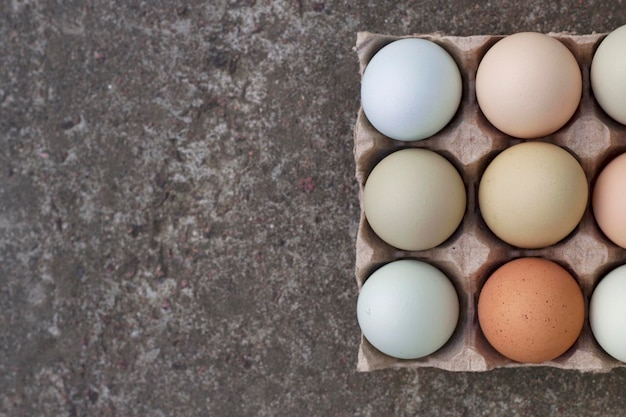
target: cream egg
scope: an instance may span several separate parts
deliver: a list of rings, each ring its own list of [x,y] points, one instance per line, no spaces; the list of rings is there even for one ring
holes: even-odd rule
[[[541,142],[524,142],[505,149],[490,163],[481,178],[478,193],[478,202],[481,215],[490,230],[502,240],[517,247],[533,249],[545,247],[557,243],[573,231],[583,217],[588,201],[588,188],[586,176],[580,164],[568,151],[555,145]]]
[[[466,207],[466,192],[462,178],[454,166],[442,156],[433,151],[425,149],[404,149],[390,154],[377,164],[367,178],[363,196],[365,216],[371,228],[382,240],[399,249],[415,251],[429,249],[441,244],[452,235],[462,221]]]
[[[445,127],[454,116],[460,103],[462,94],[462,79],[457,65],[448,52],[434,42],[416,38],[408,38],[395,41],[387,45],[375,54],[366,67],[361,81],[361,98],[363,110],[367,118],[376,129],[390,138],[405,141],[413,141],[430,137]]]
[[[556,131],[568,122],[578,107],[582,94],[582,75],[578,64],[572,53],[559,41],[544,34],[529,32],[523,32],[505,37],[490,48],[480,62],[476,76],[476,93],[479,106],[486,118],[498,129],[511,136],[526,139],[546,136]]]
[[[357,319],[364,336],[379,351],[393,357],[404,359],[415,359],[430,355],[440,349],[450,338],[454,332],[459,318],[459,301],[455,288],[445,274],[430,264],[415,260],[399,260],[387,264],[376,270],[365,282],[359,294],[357,304]]]
[[[592,61],[590,73],[591,84],[593,93],[598,103],[609,116],[620,123],[626,125],[626,24],[610,33],[600,44],[595,53]]]
[[[596,340],[600,345],[608,354],[621,361],[626,363],[626,301],[626,265],[622,265],[608,273],[599,283],[595,289],[590,300],[589,311],[589,319],[592,332]]]

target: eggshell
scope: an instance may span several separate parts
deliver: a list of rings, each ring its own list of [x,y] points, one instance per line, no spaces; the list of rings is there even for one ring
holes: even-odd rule
[[[457,293],[449,279],[440,270],[429,264],[421,261],[404,259],[392,262],[376,270],[366,281],[361,289],[357,303],[357,317],[364,336],[372,345],[385,354],[402,359],[415,359],[429,355],[442,347],[454,332],[459,316],[459,303]]]
[[[481,330],[491,345],[503,355],[515,361],[527,363],[539,363],[554,359],[566,352],[576,341],[583,327],[584,317],[584,302],[581,289],[573,277],[563,268],[554,262],[539,258],[521,258],[507,263],[495,271],[488,279],[481,290],[478,303],[478,316]]]
[[[393,139],[405,141],[413,141],[430,137],[445,127],[455,114],[459,106],[462,94],[462,82],[460,72],[454,60],[442,47],[433,42],[421,39],[404,39],[390,43],[377,52],[368,64],[362,77],[361,96],[363,109],[370,123],[383,134]]]
[[[602,42],[597,49],[593,58],[590,71],[591,85],[595,98],[604,111],[612,118],[622,124],[626,125],[626,24],[610,33]]]
[[[487,225],[500,239],[514,246],[525,248],[542,248],[556,243],[563,239],[577,226],[585,212],[588,200],[588,187],[585,172],[576,159],[568,152],[562,148],[552,144],[540,142],[525,142],[506,149],[490,163],[481,178],[479,188],[479,205],[481,214]]]
[[[490,48],[481,61],[476,74],[476,94],[479,106],[487,119],[498,129],[512,136],[525,139],[546,136],[560,129],[572,116],[578,107],[582,94],[582,75],[577,62],[572,53],[559,41],[544,34],[529,32],[522,32],[505,37]]]
[[[611,161],[601,172],[594,186],[592,204],[594,216],[600,228],[607,237],[614,243],[622,248],[626,248],[626,152]]]
[[[403,149],[387,156],[375,166],[369,176],[364,189],[364,211],[370,226],[381,239],[394,247],[405,250],[425,250],[439,245],[452,235],[462,221],[466,206],[466,192],[462,178],[453,165],[443,157],[435,152],[424,149]]]
[[[590,301],[589,314],[590,326],[595,338],[600,345],[608,354],[621,361],[626,363],[626,265],[623,265],[609,272],[598,284],[593,293]]]

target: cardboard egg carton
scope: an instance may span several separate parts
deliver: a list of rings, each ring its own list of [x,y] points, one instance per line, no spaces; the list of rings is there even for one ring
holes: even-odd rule
[[[482,56],[503,36],[479,36],[459,37],[431,34],[412,36],[430,40],[444,47],[455,60],[462,74],[463,92],[461,104],[455,116],[444,129],[431,138],[414,142],[393,141],[380,133],[368,122],[361,107],[358,113],[354,134],[354,152],[361,210],[360,222],[356,242],[356,259],[355,272],[359,290],[369,275],[379,267],[394,260],[409,258],[426,261],[442,270],[455,285],[460,300],[460,316],[456,331],[444,347],[430,356],[415,360],[400,360],[379,352],[363,336],[359,349],[357,370],[366,371],[395,367],[434,367],[452,371],[484,371],[501,367],[544,366],[595,372],[603,372],[626,365],[612,358],[602,350],[593,337],[588,323],[588,307],[591,294],[599,280],[612,269],[626,262],[626,251],[611,243],[599,229],[593,217],[590,200],[582,221],[572,233],[560,242],[547,248],[530,250],[513,247],[498,239],[487,227],[480,215],[477,200],[477,192],[480,179],[487,166],[500,151],[523,141],[506,135],[491,125],[480,111],[475,94],[475,75]],[[502,356],[490,346],[480,329],[477,316],[477,301],[482,284],[497,268],[513,258],[533,256],[553,260],[571,272],[582,288],[586,306],[585,324],[578,341],[561,357],[538,365],[517,363]],[[363,189],[369,173],[380,160],[390,153],[408,147],[430,148],[445,157],[457,168],[465,183],[468,201],[465,217],[456,232],[442,245],[426,251],[401,251],[383,242],[368,225],[363,208]],[[583,78],[583,96],[578,109],[570,121],[556,133],[538,140],[553,143],[569,150],[578,160],[586,173],[591,193],[596,177],[608,161],[626,150],[626,128],[609,118],[600,108],[592,94],[589,75],[593,53],[606,34],[596,34],[577,36],[564,33],[549,33],[570,49],[580,65]],[[359,59],[361,77],[368,62],[379,49],[400,37],[361,32],[357,37],[356,51]]]

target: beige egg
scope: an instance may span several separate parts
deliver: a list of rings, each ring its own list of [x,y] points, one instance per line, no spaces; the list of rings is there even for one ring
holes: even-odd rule
[[[476,76],[476,93],[479,106],[486,118],[498,129],[512,136],[525,139],[542,137],[557,131],[570,119],[578,107],[582,93],[582,75],[575,57],[561,42],[544,34],[529,32],[524,32],[505,37],[490,48],[481,61]]]
[[[462,221],[466,206],[466,192],[462,178],[454,166],[442,156],[432,151],[424,149],[403,149],[387,156],[375,166],[367,179],[363,194],[365,216],[371,228],[384,241],[397,248],[405,250],[423,250],[432,248],[442,243],[452,235]]]
[[[521,258],[507,263],[494,272],[487,280],[480,293],[478,304],[478,316],[481,329],[490,344],[503,355],[515,361],[527,363],[538,363],[554,359],[566,352],[575,342],[581,333],[585,315],[584,300],[580,286],[568,271],[552,261],[538,258]]]
[[[512,245],[523,248],[541,248],[557,243],[573,231],[582,218],[587,206],[589,192],[585,173],[576,159],[564,149],[552,144],[540,142],[526,142],[508,148],[501,153],[489,164],[480,181],[478,196],[480,212],[489,229],[502,240]]]

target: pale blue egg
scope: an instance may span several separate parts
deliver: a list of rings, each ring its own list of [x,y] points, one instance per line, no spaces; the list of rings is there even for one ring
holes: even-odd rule
[[[430,355],[438,350],[450,339],[456,328],[459,316],[459,302],[456,290],[446,275],[434,266],[421,261],[404,259],[389,263],[376,270],[365,282],[360,292],[357,303],[357,318],[364,336],[375,348],[390,356],[402,359],[415,359]]]
[[[462,78],[457,65],[448,52],[434,42],[417,38],[406,38],[388,44],[375,54],[366,67],[361,81],[361,99],[364,112],[371,124],[380,132],[393,139],[405,141],[421,140],[434,135],[446,126],[457,112],[462,96]]]

